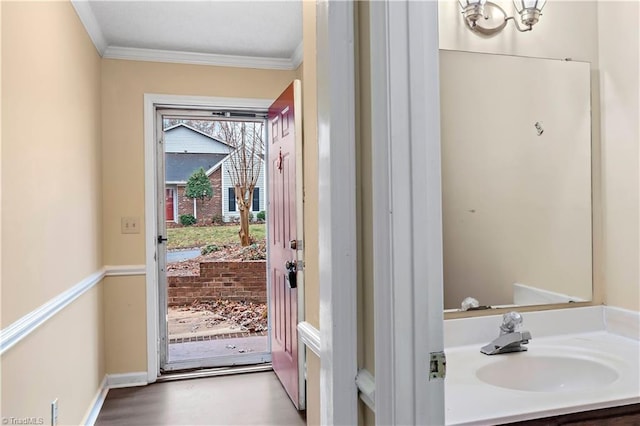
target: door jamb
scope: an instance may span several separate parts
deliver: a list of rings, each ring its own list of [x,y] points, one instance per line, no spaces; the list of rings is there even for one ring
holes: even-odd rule
[[[356,221],[355,94],[354,3],[320,0],[316,6],[317,34],[318,173],[318,204],[320,292],[320,424],[358,424],[358,399],[355,379],[357,372],[357,315],[356,290],[357,268]]]
[[[159,346],[159,303],[157,283],[158,278],[157,267],[157,242],[158,228],[157,224],[158,216],[157,209],[158,203],[155,179],[156,167],[156,144],[154,126],[156,106],[168,106],[185,107],[255,109],[266,109],[272,104],[272,99],[211,97],[156,94],[144,93],[144,133],[145,209],[145,232],[146,296],[147,362],[147,382],[152,383],[156,381],[160,372],[159,358],[158,354]]]
[[[439,90],[438,2],[393,2],[372,2],[370,6],[373,186],[374,253],[375,345],[375,391],[376,424],[444,424],[444,380],[440,378],[431,379],[429,373],[430,353],[443,351],[442,240]]]

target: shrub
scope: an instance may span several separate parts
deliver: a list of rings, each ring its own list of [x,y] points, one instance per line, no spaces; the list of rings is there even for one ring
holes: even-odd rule
[[[189,214],[181,214],[179,218],[180,223],[184,226],[190,226],[196,224],[197,220],[196,219],[193,215]]]
[[[212,218],[212,223],[215,225],[220,225],[224,223],[224,219],[222,215],[218,214],[214,214]]]
[[[261,221],[265,221],[266,217],[266,213],[265,211],[261,211],[257,213],[257,219]]]
[[[253,220],[254,216],[252,212],[249,212],[248,217],[248,219],[251,223]]]
[[[205,255],[214,252],[219,251],[221,248],[218,246],[214,244],[209,244],[201,249],[201,255]]]

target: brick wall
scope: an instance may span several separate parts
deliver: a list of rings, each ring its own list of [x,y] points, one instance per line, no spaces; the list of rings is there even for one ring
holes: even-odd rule
[[[212,186],[213,192],[213,197],[209,200],[196,200],[198,224],[204,223],[210,225],[214,215],[222,215],[222,167],[220,167],[209,176],[209,180]],[[178,213],[178,223],[179,221],[179,216],[183,214],[193,214],[193,200],[185,196],[186,185],[179,185],[177,191]]]
[[[168,276],[168,302],[169,306],[187,305],[192,304],[195,300],[204,301],[214,301],[220,299],[224,299],[236,301],[248,301],[256,303],[266,303],[266,261],[222,261],[200,262],[200,275],[186,276]]]

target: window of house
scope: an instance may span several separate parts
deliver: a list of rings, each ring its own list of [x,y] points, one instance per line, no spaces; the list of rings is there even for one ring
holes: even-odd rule
[[[260,211],[260,188],[256,187],[255,186],[253,194],[252,207],[252,211],[256,212]]]
[[[228,187],[228,208],[229,212],[235,212],[236,210],[236,203],[235,192],[234,188],[230,187],[229,189]]]

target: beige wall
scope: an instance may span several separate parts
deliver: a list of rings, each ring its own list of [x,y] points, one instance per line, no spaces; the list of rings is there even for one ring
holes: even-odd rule
[[[100,130],[100,59],[70,3],[34,3],[8,2],[3,5],[3,51],[2,92],[3,114],[2,215],[3,275],[2,325],[6,326],[68,288],[101,267]]]
[[[58,399],[58,421],[60,425],[79,425],[87,413],[104,377],[104,340],[102,330],[104,314],[102,306],[104,284],[99,284],[66,308],[61,311],[3,355],[1,359],[2,383],[1,415],[6,418],[42,417],[45,425],[50,423],[50,405],[53,400]]]
[[[102,60],[102,123],[103,195],[104,263],[108,265],[120,265],[143,264],[145,260],[145,234],[120,234],[120,219],[123,215],[144,218],[144,159],[143,98],[145,93],[162,94],[275,99],[295,77],[296,71],[264,70],[117,60]],[[143,277],[115,278],[108,279],[109,286],[105,293],[106,327],[106,360],[108,373],[146,370],[146,324],[144,314],[146,307],[144,298],[145,282]],[[144,219],[140,225],[144,230]]]
[[[513,283],[519,283],[589,301],[592,295],[590,68],[589,63],[442,50],[440,54],[442,189],[444,273],[444,309],[457,309],[465,297],[475,297],[483,305],[514,304]],[[541,122],[545,132],[538,136],[534,125]],[[526,97],[513,87],[528,87]],[[469,74],[481,76],[480,80],[467,78]]]
[[[69,2],[2,2],[2,193],[2,324],[3,328],[100,269],[102,265],[100,133],[100,58]],[[79,424],[104,376],[102,284],[98,284],[4,354],[1,359],[2,373],[2,416],[7,417],[41,416],[48,425],[51,400],[58,398],[60,424]]]
[[[639,120],[640,114],[639,67],[640,37],[638,26],[640,19],[640,2],[604,1],[598,4],[599,55],[602,133],[602,175],[604,247],[602,251],[604,258],[605,304],[640,311],[639,228],[640,219],[639,202],[639,151],[640,137]]]

